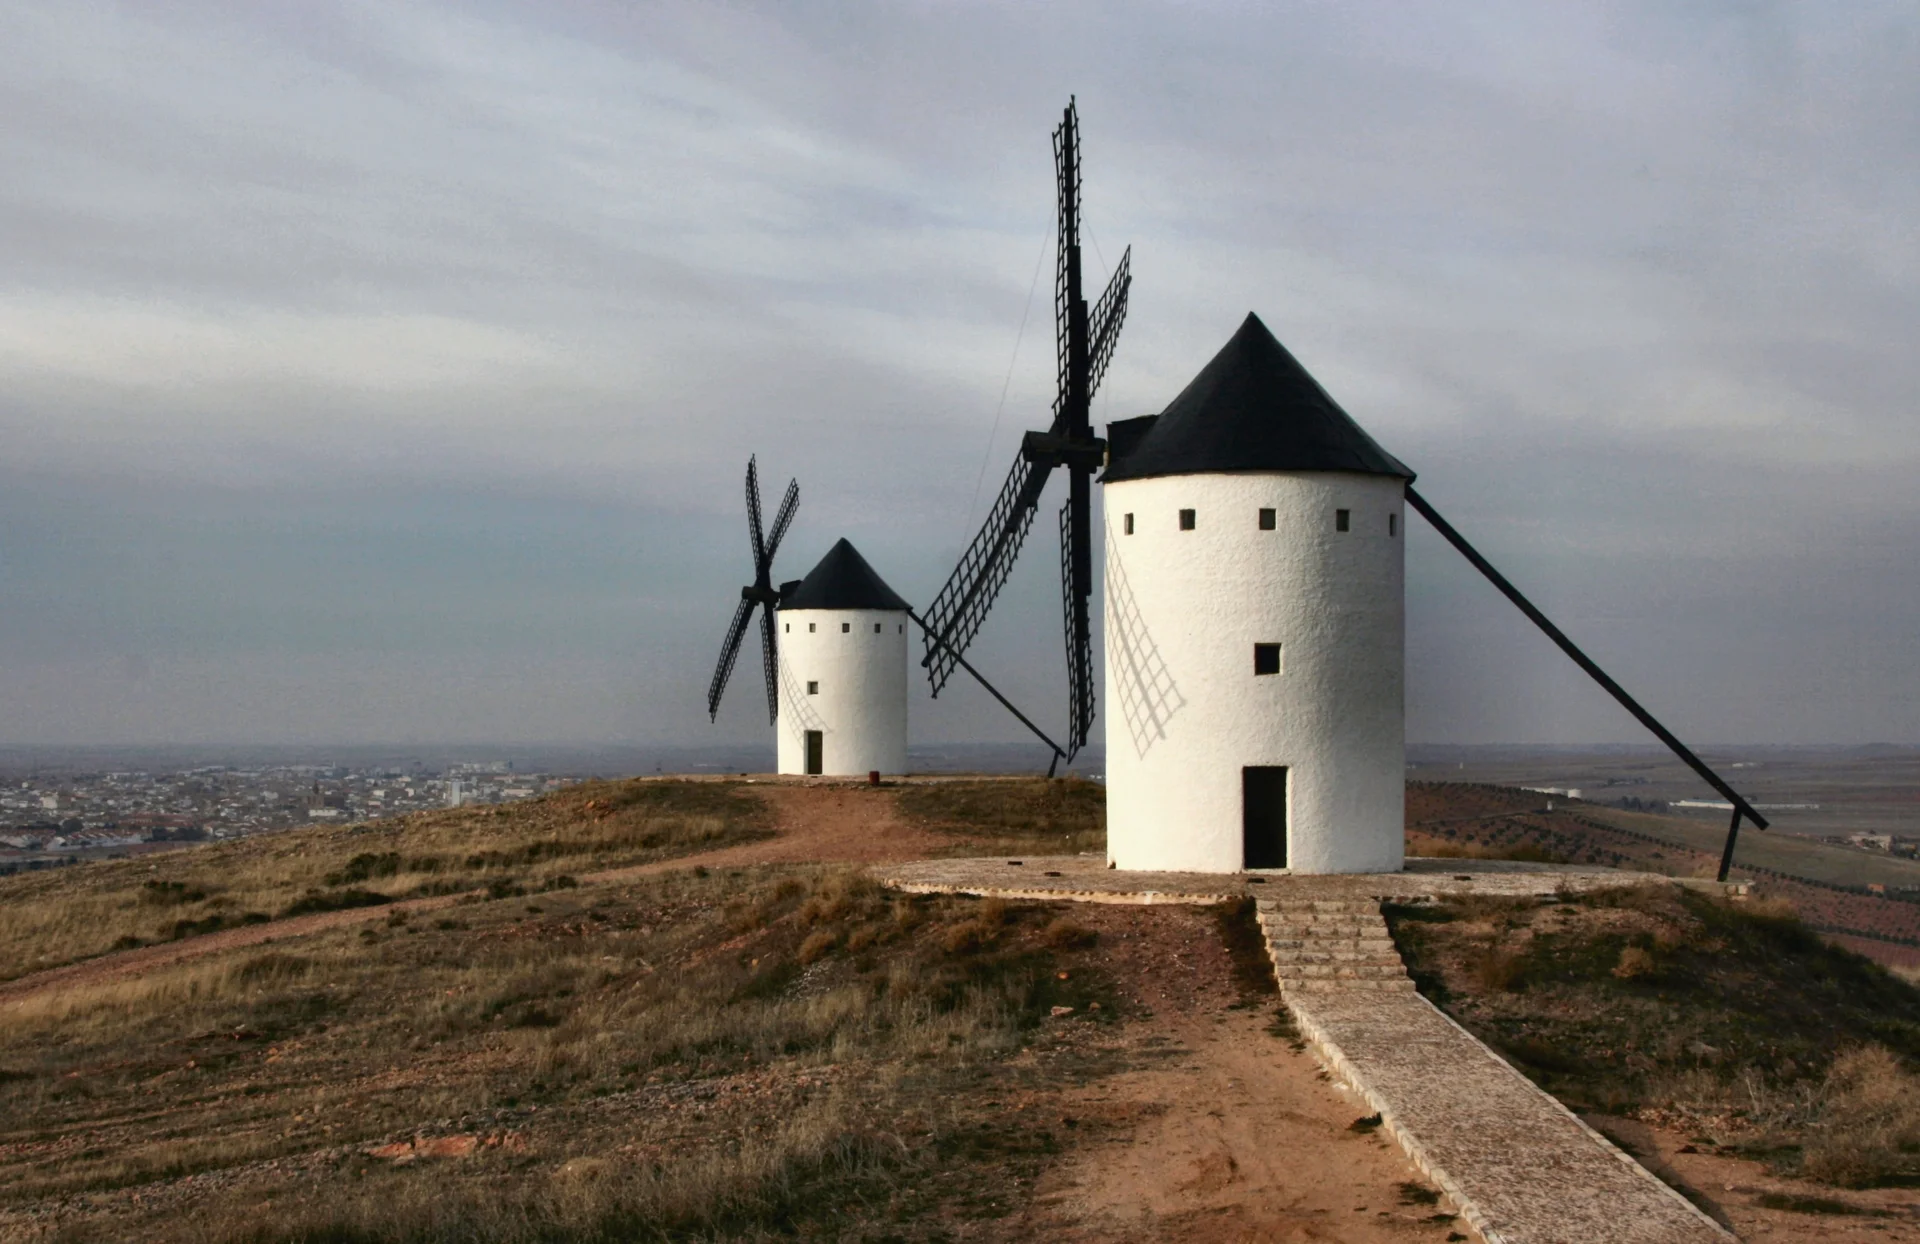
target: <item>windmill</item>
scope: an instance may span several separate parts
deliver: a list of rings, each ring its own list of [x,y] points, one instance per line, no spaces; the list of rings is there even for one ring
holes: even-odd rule
[[[798,480],[791,480],[775,517],[770,538],[763,536],[761,507],[756,458],[750,457],[746,473],[745,492],[749,533],[754,562],[754,581],[741,589],[741,598],[726,636],[707,696],[711,720],[717,718],[717,711],[756,606],[762,610],[763,664],[770,726],[778,717],[778,639],[774,613],[782,592],[771,583],[771,566],[775,553],[793,519],[799,500]]]
[[[1114,351],[1128,301],[1130,246],[1123,255],[1105,291],[1090,311],[1082,287],[1079,208],[1080,162],[1077,110],[1071,98],[1053,138],[1057,186],[1056,310],[1058,387],[1050,426],[1046,432],[1029,431],[986,520],[926,613],[926,667],[936,697],[978,632],[1008,576],[1035,517],[1040,497],[1055,467],[1067,468],[1070,493],[1059,514],[1063,608],[1069,680],[1068,760],[1087,742],[1095,712],[1089,614],[1092,580],[1090,500],[1092,474],[1103,466],[1106,444],[1091,433],[1090,404]]]
[[[1278,867],[1306,873],[1387,872],[1402,867],[1405,847],[1404,509],[1416,511],[1598,684],[1725,799],[1731,819],[1718,874],[1726,881],[1741,823],[1768,828],[1759,811],[1601,669],[1413,489],[1414,472],[1376,443],[1262,323],[1252,315],[1163,412],[1109,424],[1111,452],[1102,480],[1105,511],[1117,518],[1107,549],[1106,639],[1110,736],[1117,718],[1130,745],[1107,749],[1108,860],[1122,869],[1219,872]]]

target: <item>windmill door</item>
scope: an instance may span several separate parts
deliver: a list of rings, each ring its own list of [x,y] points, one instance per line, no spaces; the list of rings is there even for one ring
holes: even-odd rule
[[[1283,766],[1251,766],[1243,768],[1243,868],[1283,868],[1287,866],[1287,768]]]
[[[819,775],[823,773],[823,731],[809,730],[805,732],[805,773],[809,775]]]

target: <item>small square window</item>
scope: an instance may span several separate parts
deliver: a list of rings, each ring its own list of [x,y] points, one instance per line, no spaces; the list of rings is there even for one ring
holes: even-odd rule
[[[1275,508],[1261,508],[1258,512],[1258,526],[1260,530],[1270,531],[1276,529],[1277,523],[1277,514]]]
[[[1336,532],[1350,532],[1350,509],[1336,509]]]
[[[819,681],[808,681],[806,687],[808,695],[818,695]]]
[[[1388,533],[1391,538],[1397,536],[1397,514],[1389,514],[1388,519]]]
[[[791,633],[791,624],[784,624],[785,633]]]
[[[817,628],[817,624],[809,622],[808,629],[809,633],[814,633]]]
[[[898,624],[898,633],[904,633],[904,624]]]
[[[850,633],[850,623],[843,622],[842,627],[842,633]]]
[[[882,624],[876,622],[873,626],[873,633],[878,634],[882,633]]]
[[[1194,530],[1196,525],[1196,511],[1192,509],[1180,509],[1179,514],[1179,530]]]
[[[1130,535],[1134,532],[1134,514],[1130,512],[1123,515],[1123,534]]]
[[[1275,675],[1281,673],[1281,645],[1277,643],[1255,643],[1254,648],[1254,672],[1256,676]]]

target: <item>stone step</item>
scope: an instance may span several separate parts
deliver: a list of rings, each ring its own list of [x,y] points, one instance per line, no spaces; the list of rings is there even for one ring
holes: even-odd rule
[[[1415,988],[1414,982],[1403,974],[1399,977],[1363,978],[1281,978],[1282,993],[1307,992],[1324,992],[1346,990],[1369,991],[1400,991],[1413,992]]]
[[[1271,937],[1267,939],[1270,948],[1276,953],[1297,949],[1338,950],[1358,951],[1369,953],[1398,953],[1390,937],[1323,937],[1301,936]]]
[[[1313,911],[1288,911],[1284,912],[1256,912],[1256,918],[1262,923],[1290,923],[1315,925],[1345,923],[1362,923],[1369,924],[1383,921],[1378,912],[1350,911],[1335,912]]]
[[[1392,940],[1384,926],[1357,923],[1323,924],[1307,924],[1288,923],[1262,925],[1262,932],[1271,939],[1294,940],[1351,939],[1362,938],[1380,940]]]
[[[1256,902],[1256,911],[1261,913],[1276,912],[1308,912],[1332,914],[1343,913],[1358,913],[1378,916],[1379,906],[1377,900],[1367,899],[1341,900],[1261,899]]]
[[[1269,956],[1275,963],[1296,962],[1346,961],[1373,961],[1393,963],[1401,961],[1392,947],[1376,948],[1326,947],[1310,943],[1303,946],[1269,946]]]
[[[1256,919],[1264,923],[1277,922],[1313,923],[1362,922],[1382,921],[1377,908],[1370,910],[1363,909],[1325,910],[1309,908],[1296,909],[1256,910]]]
[[[1263,926],[1263,931],[1270,939],[1291,940],[1311,939],[1316,940],[1347,939],[1360,939],[1391,940],[1383,927],[1358,924],[1318,925],[1285,924]]]
[[[1281,965],[1275,970],[1282,979],[1303,978],[1375,979],[1406,976],[1404,967],[1398,963],[1319,963],[1310,962]]]
[[[1272,953],[1270,957],[1278,970],[1284,971],[1291,966],[1307,964],[1333,964],[1382,966],[1404,971],[1404,965],[1398,957],[1389,953],[1365,953],[1334,951],[1302,950],[1297,951]]]

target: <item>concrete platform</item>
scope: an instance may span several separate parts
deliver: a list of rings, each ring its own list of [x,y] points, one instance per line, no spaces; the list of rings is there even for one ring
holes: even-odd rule
[[[1473,893],[1514,897],[1537,896],[1655,883],[1672,883],[1742,893],[1746,887],[1593,866],[1539,864],[1497,860],[1410,858],[1404,871],[1396,873],[1304,876],[1279,871],[1220,874],[1122,871],[1109,869],[1098,855],[1013,858],[930,860],[878,867],[872,874],[889,886],[914,893],[955,893],[1126,904],[1211,903],[1249,896],[1278,901],[1296,898],[1328,900],[1423,901],[1446,895]]]
[[[1723,1244],[1735,1237],[1601,1136],[1415,991],[1379,913],[1381,901],[1418,902],[1459,894],[1535,897],[1675,880],[1660,875],[1599,868],[1492,861],[1416,859],[1401,873],[1358,875],[1128,873],[1107,869],[1097,856],[926,861],[875,868],[874,876],[903,891],[1105,903],[1208,903],[1253,896],[1285,1004],[1321,1064],[1380,1116],[1382,1127],[1445,1194],[1486,1244]],[[1685,880],[1680,884],[1742,893],[1745,887]]]

